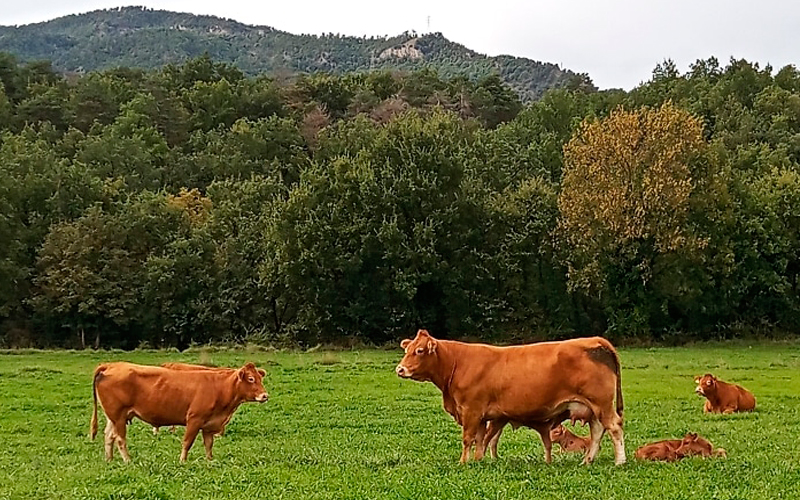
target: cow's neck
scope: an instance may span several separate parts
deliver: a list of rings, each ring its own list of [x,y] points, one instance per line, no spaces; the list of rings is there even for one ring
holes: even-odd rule
[[[437,346],[437,356],[439,360],[439,369],[431,378],[431,382],[439,388],[446,397],[450,394],[450,388],[457,366],[457,359],[452,351],[450,343],[446,341],[438,341]]]

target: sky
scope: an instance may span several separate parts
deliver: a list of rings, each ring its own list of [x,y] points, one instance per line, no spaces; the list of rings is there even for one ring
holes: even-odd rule
[[[41,22],[65,15],[127,5],[143,5],[151,8],[224,17],[248,24],[269,26],[292,33],[340,33],[344,35],[393,35],[413,30],[419,33],[442,32],[444,36],[475,51],[492,56],[505,54],[558,64],[563,68],[588,74],[599,88],[622,88],[628,90],[649,79],[655,65],[670,58],[683,73],[696,60],[716,56],[723,65],[733,57],[772,66],[775,71],[790,63],[800,67],[800,3],[795,0],[553,0],[499,0],[479,2],[463,0],[268,0],[260,2],[248,0],[137,0],[133,2],[122,0],[40,0],[19,3],[12,0],[0,0],[0,25],[17,25]]]

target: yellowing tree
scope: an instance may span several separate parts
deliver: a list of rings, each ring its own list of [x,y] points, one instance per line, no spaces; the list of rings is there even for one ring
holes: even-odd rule
[[[564,148],[564,175],[559,201],[560,216],[558,232],[568,267],[570,284],[573,289],[580,288],[597,294],[617,290],[619,297],[631,297],[631,285],[642,290],[652,276],[652,263],[657,256],[677,251],[703,247],[704,241],[693,234],[687,224],[690,212],[690,197],[694,188],[690,165],[704,147],[701,123],[687,112],[669,102],[658,108],[642,108],[631,112],[619,108],[601,121],[585,121]]]

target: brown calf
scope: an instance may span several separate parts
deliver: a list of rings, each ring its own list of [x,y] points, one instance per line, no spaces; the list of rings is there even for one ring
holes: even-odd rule
[[[696,377],[695,382],[697,385],[695,391],[698,395],[707,398],[704,407],[704,412],[709,413],[723,413],[727,414],[737,412],[750,411],[754,410],[756,403],[755,398],[751,392],[738,385],[725,382],[717,378],[710,374],[706,374],[701,377]]]
[[[559,425],[550,431],[551,442],[559,444],[564,452],[575,452],[588,450],[591,443],[591,438],[578,436],[573,433],[562,425]]]
[[[720,448],[714,450],[710,442],[704,438],[695,433],[688,433],[681,439],[665,440],[652,443],[643,446],[637,449],[635,453],[636,458],[642,460],[649,460],[673,462],[689,456],[698,455],[704,457],[718,456],[725,457],[726,453],[724,449]]]

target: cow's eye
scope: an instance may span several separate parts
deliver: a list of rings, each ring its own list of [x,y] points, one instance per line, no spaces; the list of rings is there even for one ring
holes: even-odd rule
[[[421,348],[417,348],[415,352],[418,355],[422,355],[424,353],[424,349],[420,347]]]
[[[250,383],[254,383],[255,381],[254,377],[250,376],[248,379],[248,380]]]

